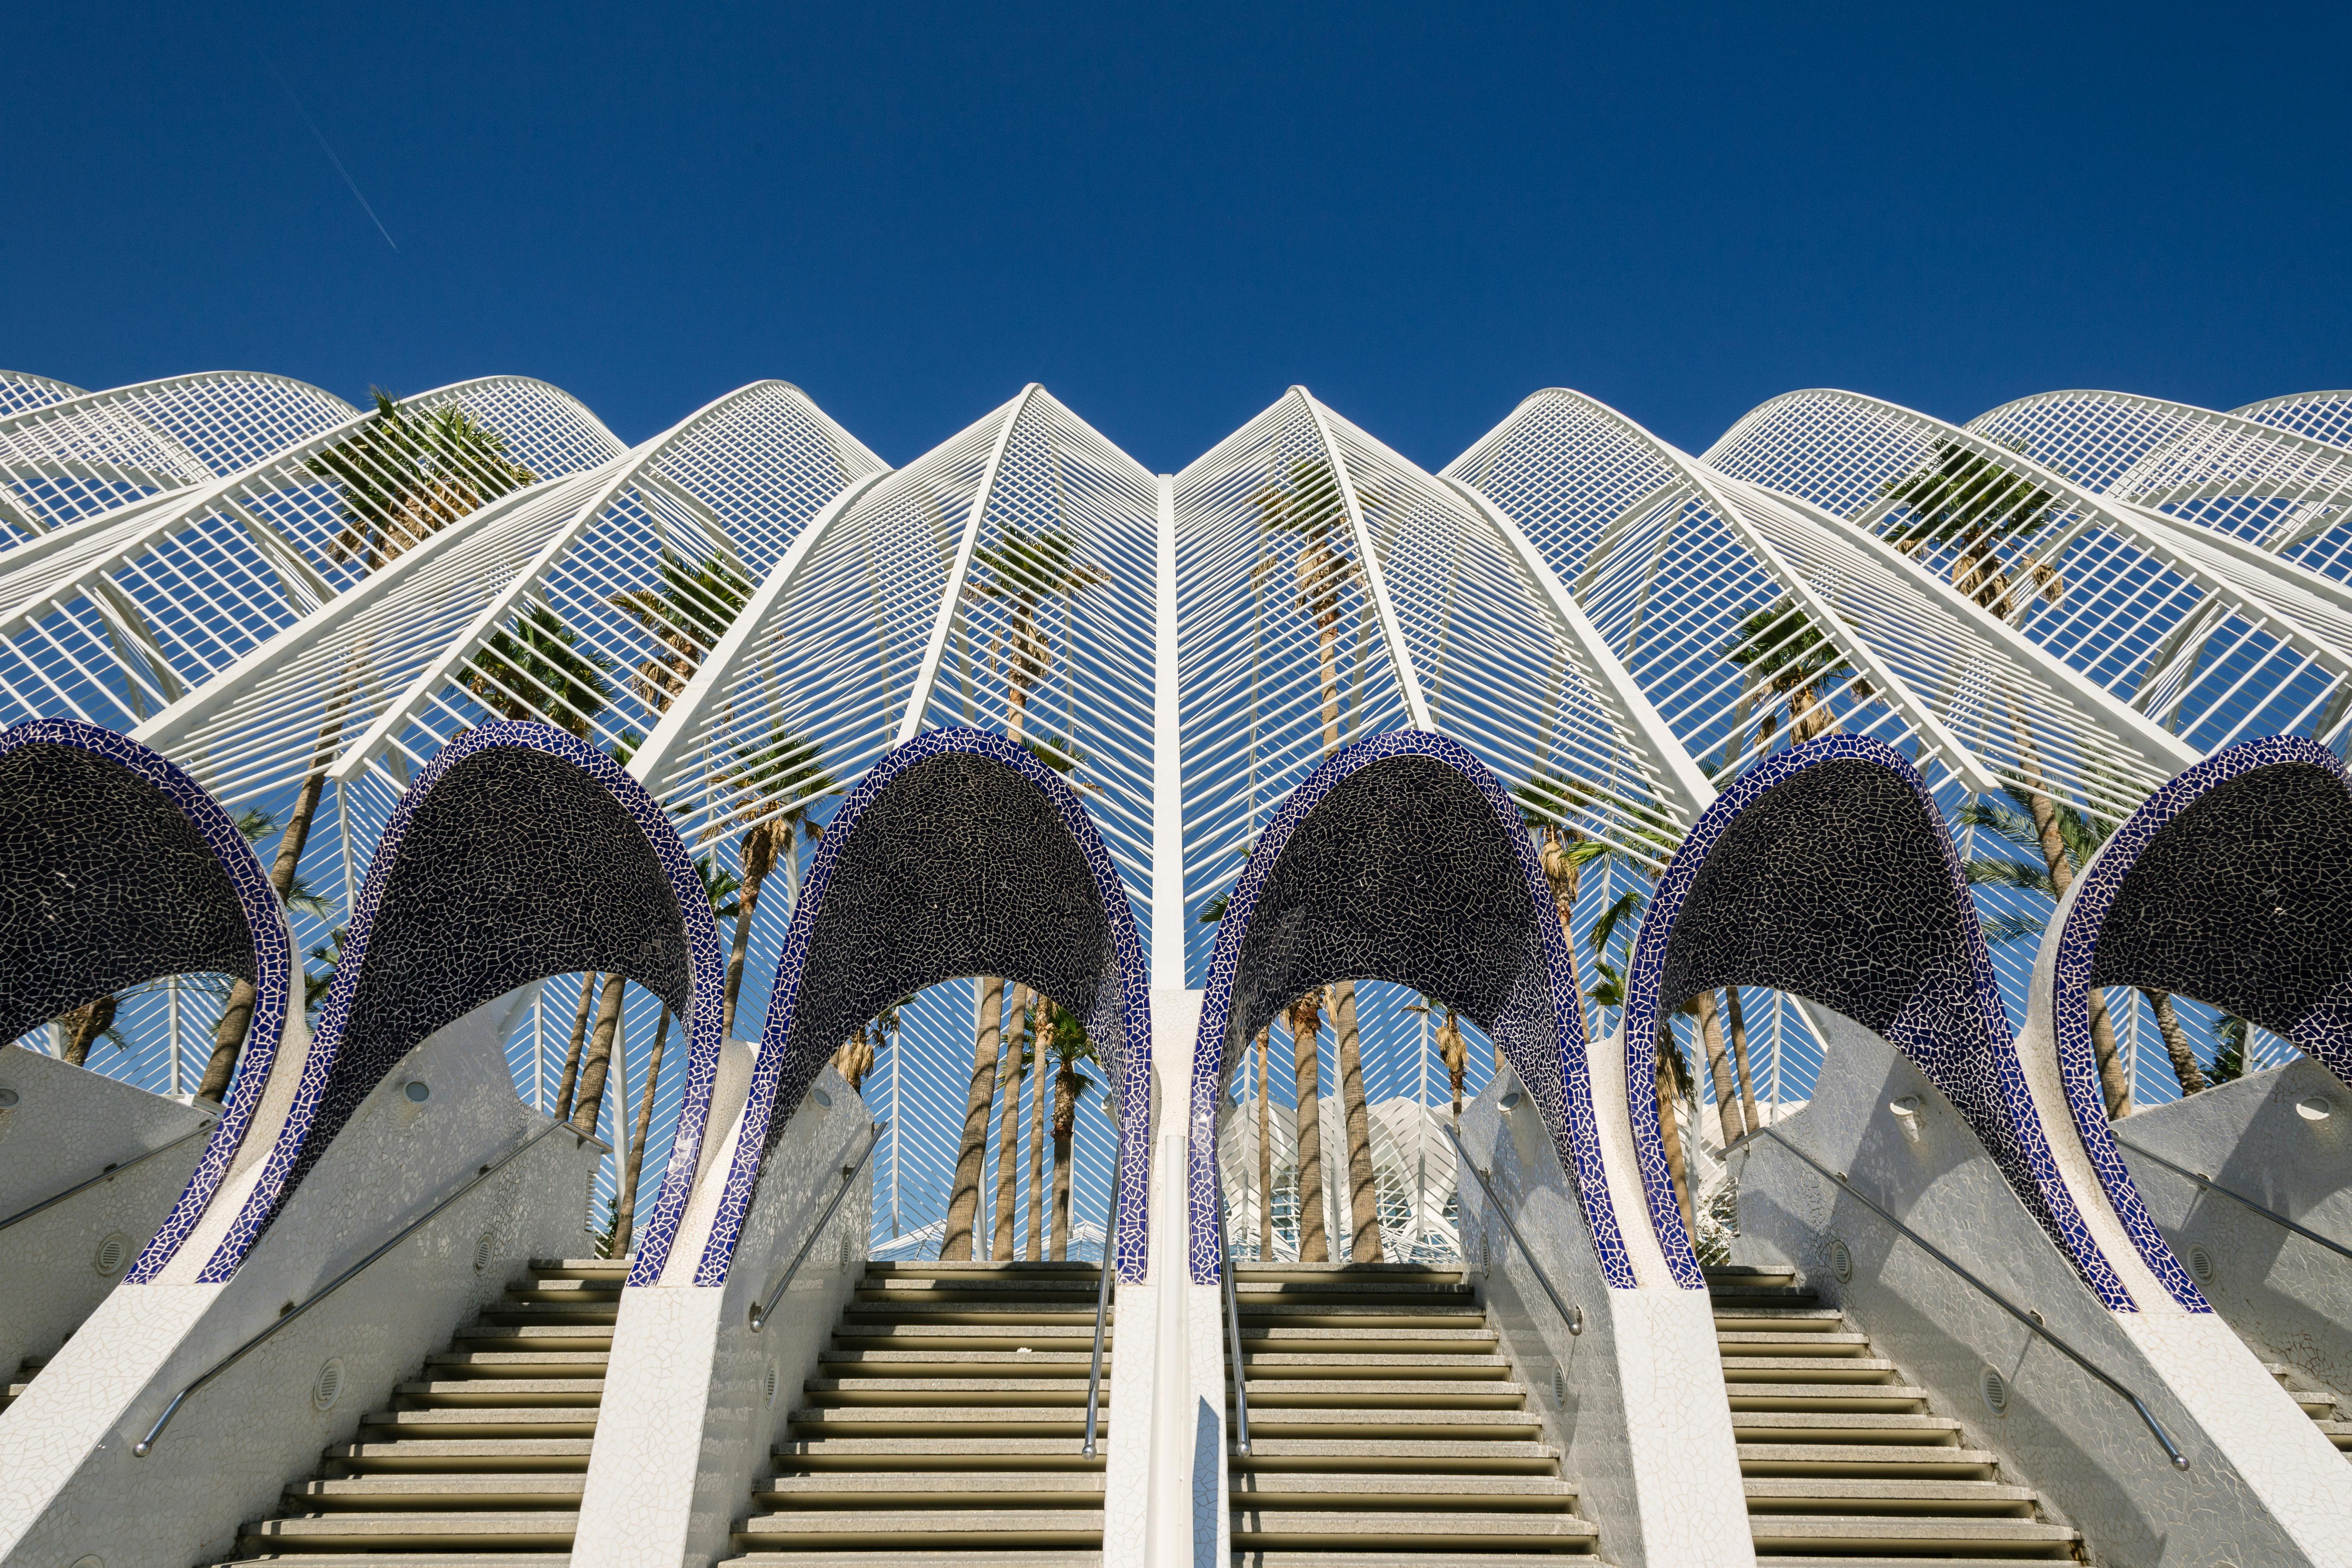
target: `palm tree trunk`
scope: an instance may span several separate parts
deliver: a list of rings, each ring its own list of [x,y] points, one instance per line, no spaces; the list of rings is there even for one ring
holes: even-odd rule
[[[1073,1134],[1063,1130],[1058,1098],[1065,1090],[1057,1085],[1056,1129],[1054,1134],[1053,1207],[1051,1260],[1058,1262],[1066,1260],[1070,1233],[1072,1184],[1071,1171]]]
[[[1748,1053],[1739,986],[1736,984],[1725,988],[1731,1048],[1739,1089],[1743,1121],[1747,1130],[1753,1131],[1760,1126],[1750,1073]]]
[[[321,731],[314,753],[314,771],[304,779],[268,878],[281,905],[292,888],[327,777],[323,763],[341,728],[339,720]],[[218,1103],[224,1100],[251,1025],[258,994],[253,983],[241,979],[234,981],[226,1005],[215,1029],[213,1049],[195,1097]]]
[[[85,1066],[89,1048],[111,1026],[119,1006],[119,998],[110,994],[63,1015],[58,1021],[66,1026],[67,1035],[62,1059],[69,1065]]]
[[[1257,1194],[1258,1223],[1258,1261],[1270,1262],[1274,1258],[1273,1201],[1273,1156],[1270,1139],[1270,1085],[1268,1074],[1270,1025],[1258,1032],[1256,1039],[1256,1072],[1259,1089],[1257,1131],[1258,1174]]]
[[[574,1131],[585,1136],[595,1137],[604,1092],[614,1054],[620,1039],[622,1013],[626,984],[625,975],[609,972],[604,977],[593,1034],[583,1063],[577,1103],[571,1121]]]
[[[1043,1027],[1033,1055],[1034,1065],[1027,1142],[1029,1152],[1027,1183],[1028,1201],[1024,1257],[1031,1262],[1041,1261],[1044,1215],[1042,1202],[1045,1114],[1049,1085],[1045,1076],[1045,1054]],[[1045,1015],[1049,1021],[1052,1016],[1049,1010]]]
[[[748,939],[763,879],[773,865],[774,824],[761,822],[745,832],[740,851],[743,873],[726,974],[722,1034],[725,1038],[736,1038],[735,1025],[738,997],[748,951]],[[788,842],[791,830],[789,823],[785,828]]]
[[[1363,1087],[1354,982],[1345,980],[1331,986],[1343,1117],[1346,1132],[1351,1230],[1349,1261],[1361,1263],[1383,1261],[1375,1173],[1370,1142],[1369,1113]]]
[[[607,1256],[621,1257],[627,1255],[633,1236],[635,1198],[642,1170],[671,1016],[666,1005],[662,1011],[655,1042],[650,1050],[634,1131],[627,1148],[622,1182],[617,1194],[613,1238]]]
[[[2170,994],[2144,988],[2142,994],[2151,1005],[2168,1056],[2184,1096],[2202,1091],[2210,1086],[2195,1058],[2177,1016]]]
[[[975,1222],[983,1172],[988,1114],[992,1104],[1004,1017],[1004,980],[986,975],[981,979],[973,1070],[968,1089],[966,1111],[939,1257],[941,1261],[968,1261],[972,1259]]]
[[[568,1042],[567,1051],[562,1073],[555,1113],[557,1121],[568,1121],[572,1114],[578,1071],[586,1037],[589,1016],[596,996],[598,977],[591,973],[581,976],[581,993]]]
[[[1685,1160],[1676,1116],[1676,1076],[1671,1057],[1676,1050],[1669,1022],[1661,1018],[1655,1059],[1655,1093],[1668,1170],[1685,1227],[1695,1236]]]
[[[1320,1026],[1319,1004],[1311,991],[1292,1003],[1288,1016],[1294,1037],[1297,1142],[1298,1258],[1301,1262],[1328,1262],[1321,1162],[1318,1041]]]
[[[2105,1109],[2110,1121],[2132,1114],[2132,1087],[2101,991],[2092,986],[2087,994],[2090,1027]],[[2063,901],[2075,872],[2049,796],[2040,790],[2026,791],[2030,813],[2055,899]]]
[[[1018,1185],[1018,1133],[1023,1085],[1026,1077],[1023,1060],[1024,1037],[1029,1033],[1024,1021],[1034,994],[1019,986],[1015,1004],[1010,1010],[1013,1022],[1005,1042],[1004,1065],[999,1075],[1003,1084],[1003,1103],[1000,1114],[991,1258],[1001,1262],[1014,1259],[1015,1206]]]
[[[1717,1108],[1721,1147],[1727,1149],[1745,1133],[1746,1127],[1735,1099],[1733,1079],[1713,991],[1703,991],[1695,998]]]

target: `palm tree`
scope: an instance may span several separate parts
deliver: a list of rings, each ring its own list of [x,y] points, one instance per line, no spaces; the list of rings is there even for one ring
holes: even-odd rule
[[[1966,446],[1940,438],[1914,471],[1882,487],[1881,495],[1906,514],[1884,535],[1889,543],[1917,558],[1927,559],[1947,549],[1952,552],[1948,573],[1953,586],[2002,619],[2014,620],[2026,605],[2013,584],[2002,550],[2022,544],[2064,510],[2056,495]],[[2065,584],[2054,568],[2037,561],[2030,548],[2020,558],[2045,603],[2056,604],[2064,596]]]
[[[1100,567],[1078,560],[1078,541],[1059,528],[1024,529],[1016,523],[1008,525],[996,540],[975,547],[971,584],[976,595],[1004,605],[1004,621],[998,638],[996,665],[1006,684],[1006,737],[1034,751],[1047,765],[1066,773],[1077,760],[1074,742],[1060,749],[1035,747],[1027,739],[1028,709],[1034,694],[1051,678],[1055,656],[1052,637],[1041,616],[1056,601],[1066,602],[1062,618],[1066,626],[1077,597],[1110,579]],[[985,1152],[988,1107],[992,1103],[1007,1016],[1004,980],[998,976],[982,976],[971,1079],[940,1257],[944,1260],[971,1257]],[[998,1226],[1010,1247],[1009,1215],[1000,1215]]]
[[[1014,1009],[1016,1035],[1011,1043],[1011,1070],[1003,1074],[1003,1100],[1000,1119],[991,1258],[1008,1262],[1014,1258],[1015,1203],[1018,1188],[1018,1132],[1023,1085],[1034,1064],[1034,1039],[1045,1004],[1042,994],[1024,986],[1020,1004]]]
[[[343,525],[329,547],[331,560],[362,562],[370,573],[488,501],[535,481],[536,476],[507,458],[503,437],[454,405],[423,416],[403,409],[390,395],[377,387],[373,420],[310,458],[309,468],[336,487]],[[299,787],[269,878],[282,902],[289,900],[341,731],[348,690],[332,701],[317,738],[311,768]],[[257,998],[251,983],[236,981],[215,1033],[214,1048],[195,1096],[219,1102],[235,1071]]]
[[[635,1206],[671,1020],[670,1011],[666,1005],[661,1011],[659,1026],[648,1059],[634,1131],[626,1148],[624,1170],[615,1197],[612,1232],[604,1257],[626,1256],[633,1237]]]
[[[585,741],[591,721],[608,705],[602,677],[614,666],[597,650],[579,647],[579,635],[549,605],[530,606],[510,629],[497,630],[473,658],[462,683],[488,710],[508,721],[530,721],[541,718]]]
[[[1065,1033],[1075,1026],[1083,1035],[1083,1026],[1050,999],[1042,999],[1041,1019],[1031,1051],[1034,1076],[1028,1131],[1028,1205],[1024,1257],[1033,1263],[1044,1259],[1043,1163],[1045,1149],[1045,1113],[1048,1092],[1046,1064],[1055,1057],[1057,1046]]]
[[[581,991],[569,1037],[566,1057],[562,1069],[555,1114],[558,1121],[568,1121],[572,1114],[578,1076],[591,1013],[595,1005],[601,977],[593,973],[581,975]]]
[[[454,405],[425,414],[403,409],[389,392],[375,388],[373,420],[311,458],[308,466],[338,487],[344,524],[329,546],[331,560],[360,561],[372,572],[487,502],[536,481],[536,475],[508,458],[503,437]]]
[[[892,1044],[900,1027],[900,1009],[911,1004],[912,997],[905,997],[888,1006],[857,1030],[836,1051],[833,1063],[853,1090],[862,1094],[863,1083],[873,1069],[878,1055]]]
[[[1255,572],[1261,578],[1279,569],[1286,540],[1297,609],[1315,629],[1318,668],[1318,708],[1324,757],[1335,753],[1342,743],[1342,695],[1339,666],[1347,590],[1362,578],[1347,538],[1350,525],[1337,474],[1328,461],[1319,457],[1296,459],[1285,478],[1265,486],[1251,498],[1268,547]],[[1379,1262],[1383,1256],[1370,1137],[1369,1110],[1364,1100],[1354,979],[1344,979],[1329,987],[1335,1032],[1350,1201],[1350,1259],[1361,1262]],[[1319,1245],[1323,1231],[1318,1118],[1315,1131],[1318,1154],[1312,1164],[1314,1231]],[[1300,1159],[1302,1227],[1305,1224],[1310,1168],[1302,1147]],[[1302,1009],[1316,1005],[1311,996],[1292,1004],[1293,1041],[1297,1042]],[[1310,1047],[1320,1026],[1317,1018],[1304,1036]],[[1381,498],[1362,494],[1360,503],[1379,505]]]
[[[603,1097],[614,1053],[625,1052],[623,1010],[627,977],[616,972],[604,974],[595,1026],[581,1067],[572,1124],[583,1136],[595,1137]],[[625,1055],[622,1058],[622,1069],[625,1078]]]
[[[1077,1020],[1060,1014],[1048,1047],[1056,1065],[1052,1131],[1054,1148],[1053,1205],[1051,1260],[1066,1261],[1071,1228],[1073,1142],[1076,1112],[1091,1080],[1083,1068],[1086,1064],[1100,1064],[1095,1045]],[[1105,1260],[1108,1267],[1108,1240],[1106,1237]],[[1069,1026],[1061,1026],[1066,1017]]]
[[[738,998],[748,952],[748,941],[763,884],[781,858],[792,879],[801,843],[819,840],[823,831],[810,813],[837,788],[837,782],[823,764],[820,742],[779,727],[764,744],[739,752],[724,780],[745,796],[732,820],[748,823],[740,847],[741,871],[726,977],[722,1029],[729,1038],[736,1037]],[[794,804],[779,813],[769,809],[778,800]]]
[[[1303,1262],[1328,1262],[1320,1131],[1318,1038],[1321,1023],[1318,995],[1311,990],[1294,1000],[1287,1011],[1287,1021],[1293,1036],[1296,1091],[1295,1119],[1297,1180],[1298,1259]]]
[[[1556,916],[1572,966],[1579,963],[1571,917],[1580,894],[1580,872],[1587,864],[1613,858],[1646,879],[1651,864],[1616,846],[1588,837],[1572,825],[1576,815],[1600,801],[1599,792],[1586,781],[1543,772],[1514,792],[1525,819],[1539,837],[1538,860],[1554,898]],[[1666,1129],[1668,1163],[1685,1216],[1689,1208],[1686,1169],[1670,1094],[1683,1069],[1669,1031],[1660,1032],[1654,1076],[1661,1123]],[[1594,924],[1591,942],[1599,977],[1590,994],[1604,1007],[1623,1005],[1622,975],[1605,958],[1609,940],[1635,906],[1634,893],[1621,895]],[[1669,858],[1680,837],[1673,823],[1653,808],[1638,808],[1632,813],[1630,836],[1660,864]],[[1718,1060],[1722,1047],[1719,1032],[1710,1043]],[[1705,1001],[1708,1016],[1713,1013],[1712,994]],[[1459,1081],[1456,1078],[1456,1115],[1459,1108]],[[1719,1114],[1727,1089],[1718,1099]]]
[[[1972,857],[1963,867],[1970,886],[2002,887],[2041,895],[2055,907],[2080,865],[2087,863],[2112,833],[2112,827],[2015,784],[2007,789],[2014,806],[1986,798],[1965,805],[1957,817],[1961,826],[1988,829],[2039,859],[2058,847],[2042,866],[2001,857]],[[2129,1114],[2133,1088],[2101,994],[2095,986],[2088,994],[2094,1048],[2110,1120]],[[2184,1097],[2209,1088],[2168,992],[2143,987]],[[2048,916],[2021,910],[1997,919],[1986,926],[1987,940],[1996,944],[2042,938]]]
[[[687,687],[705,656],[739,616],[751,593],[751,584],[730,568],[716,560],[695,563],[664,547],[656,562],[656,584],[611,595],[606,601],[656,637],[659,651],[636,665],[630,683],[632,694],[650,710],[662,713]]]
[[[1831,705],[1833,683],[1854,675],[1843,651],[1812,622],[1804,608],[1792,598],[1765,606],[1743,619],[1721,655],[1744,673],[1725,749],[1726,767],[1751,750],[1759,756],[1771,750],[1782,708],[1787,711],[1792,746],[1801,744],[1834,728],[1837,718]],[[1748,711],[1762,710],[1752,748],[1742,748],[1738,734]],[[1855,677],[1848,689],[1857,699],[1870,695],[1867,684]]]
[[[1270,1137],[1269,1027],[1262,1026],[1256,1036],[1257,1128],[1258,1181],[1258,1260],[1272,1262],[1274,1256],[1273,1204],[1274,1168]]]
[[[2215,1033],[2217,1047],[2210,1078],[2217,1083],[2233,1081],[2244,1076],[2250,1027],[2248,1020],[2241,1016],[2224,1014],[2219,1021]]]

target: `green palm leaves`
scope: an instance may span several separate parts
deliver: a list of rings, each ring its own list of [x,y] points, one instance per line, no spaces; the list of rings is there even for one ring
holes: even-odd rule
[[[373,392],[376,409],[372,421],[310,459],[310,467],[339,489],[345,522],[329,547],[336,562],[360,561],[372,571],[488,501],[535,482],[536,476],[509,458],[503,437],[454,405],[429,412],[408,411],[380,387]]]

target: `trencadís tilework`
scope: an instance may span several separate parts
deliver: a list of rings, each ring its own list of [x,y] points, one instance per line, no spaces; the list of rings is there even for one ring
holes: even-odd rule
[[[610,756],[550,726],[498,721],[469,731],[443,749],[402,799],[379,843],[344,939],[342,958],[288,1118],[248,1201],[198,1279],[226,1280],[368,1093],[425,1037],[482,1004],[540,977],[583,971],[617,972],[652,991],[686,1018],[689,1045],[716,1058],[722,973],[715,927],[698,875],[653,799]]]
[[[1617,1228],[1595,1125],[1586,1041],[1573,965],[1560,935],[1552,896],[1515,804],[1469,749],[1442,734],[1398,731],[1338,750],[1295,789],[1259,839],[1229,900],[1213,953],[1195,1053],[1187,1174],[1192,1279],[1212,1284],[1219,1278],[1215,1145],[1217,1103],[1243,1043],[1305,990],[1334,980],[1376,978],[1411,986],[1459,1009],[1487,1030],[1527,1088],[1567,1170],[1573,1172],[1610,1283],[1630,1289],[1636,1279]]]
[[[1028,751],[1002,735],[960,727],[929,731],[886,754],[854,787],[826,828],[784,939],[747,1105],[745,1126],[695,1282],[723,1285],[765,1156],[832,1052],[849,1032],[898,996],[946,979],[983,973],[1030,984],[1083,1019],[1105,1058],[1120,1147],[1113,1252],[1120,1279],[1139,1281],[1148,1261],[1150,1054],[1148,974],[1126,888],[1076,791]],[[693,1181],[694,1157],[683,1132],[630,1279],[641,1286],[659,1279]],[[709,1077],[689,1083],[689,1116],[708,1116]]]
[[[2110,1308],[2130,1310],[2130,1296],[2084,1221],[2053,1157],[2026,1082],[1957,854],[1924,783],[1903,757],[1873,738],[1832,734],[1771,757],[1740,778],[1707,808],[1672,860],[1649,907],[1629,973],[1624,1036],[1630,1082],[1647,1079],[1660,1013],[1703,991],[1738,984],[1773,987],[1830,1006],[1886,1037],[1941,1090],[1975,1131],[2021,1200]],[[1661,1231],[1681,1244],[1668,1255],[1696,1270],[1665,1170],[1654,1096],[1630,1097],[1649,1199]]]

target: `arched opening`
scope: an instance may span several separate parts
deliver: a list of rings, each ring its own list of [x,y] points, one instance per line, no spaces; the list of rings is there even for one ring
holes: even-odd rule
[[[861,779],[826,825],[783,942],[734,1152],[708,1235],[689,1238],[696,1284],[723,1284],[764,1161],[824,1068],[845,1041],[898,1001],[968,976],[982,976],[981,1047],[993,1052],[1020,1030],[1006,1027],[1007,994],[1017,987],[1047,1000],[1078,1026],[1097,1055],[1118,1152],[1106,1220],[1120,1278],[1140,1279],[1145,1264],[1150,1047],[1147,981],[1128,892],[1076,791],[1027,749],[1000,735],[959,727],[928,732],[890,752]],[[636,1285],[657,1281],[682,1231],[718,1077],[697,1059],[667,1172],[631,1278]],[[1033,1141],[1043,1075],[1000,1071],[992,1054],[986,1072],[999,1100],[1010,1094],[1013,1110],[985,1112],[990,1142],[1017,1115],[1024,1076],[1030,1083]],[[966,1105],[932,1106],[935,1125],[963,1125]],[[903,1031],[885,1072],[899,1072],[912,1051]],[[950,1080],[934,1076],[927,1085],[937,1101]],[[887,1077],[867,1091],[905,1087]],[[919,1152],[937,1166],[937,1147]]]
[[[1634,1285],[1602,1167],[1574,969],[1559,932],[1551,895],[1515,805],[1488,770],[1459,742],[1429,732],[1405,731],[1374,737],[1338,751],[1298,785],[1258,840],[1222,915],[1197,1036],[1189,1142],[1192,1279],[1205,1284],[1218,1279],[1219,1115],[1245,1048],[1293,1000],[1336,981],[1375,981],[1409,988],[1475,1022],[1517,1074],[1577,1188],[1612,1284]]]
[[[719,946],[698,878],[653,799],[608,756],[546,725],[499,722],[472,731],[446,746],[402,800],[383,835],[358,900],[300,1080],[268,1150],[267,1170],[198,1277],[201,1281],[226,1280],[368,1095],[422,1041],[483,1004],[546,977],[581,971],[617,973],[648,991],[686,1021],[688,1044],[717,1041]],[[132,1277],[152,1279],[168,1262],[220,1180],[209,1156],[173,1222]]]
[[[2195,999],[2292,1042],[2352,1087],[2352,945],[2344,935],[2352,918],[2352,793],[2339,760],[2315,742],[2288,737],[2236,745],[2191,769],[2145,802],[2102,856],[2070,911],[2059,951],[2054,1016],[2070,1086],[2088,1058],[2084,963],[2088,960],[2087,985],[2147,988]]]
[[[117,732],[73,721],[44,719],[0,731],[0,1039],[15,1039],[54,1021],[58,1052],[102,1072],[122,1065],[140,1087],[171,1094],[194,1089],[204,1058],[182,1062],[178,1043],[209,1039],[233,979],[256,986],[250,1037],[274,1051],[288,1007],[292,943],[266,875],[236,820],[177,766]],[[165,1014],[174,1047],[168,1064],[115,1060],[104,1039],[136,1029],[147,1014]],[[252,1106],[241,1094],[227,1119],[240,1126]]]
[[[1867,737],[1828,735],[1768,759],[1719,796],[1690,831],[1660,882],[1639,939],[1629,979],[1624,1036],[1629,1073],[1646,1068],[1662,1016],[1695,995],[1735,986],[1765,986],[1832,1009],[1887,1039],[1952,1103],[2035,1220],[2103,1300],[2127,1309],[2131,1300],[2061,1178],[2014,1045],[1958,859],[1927,785],[1899,753]],[[1631,1112],[1655,1225],[1673,1240],[1685,1235],[1665,1167],[1656,1102],[1636,1094]]]

